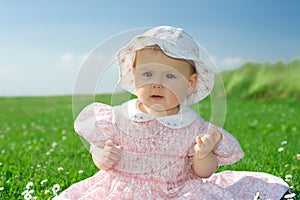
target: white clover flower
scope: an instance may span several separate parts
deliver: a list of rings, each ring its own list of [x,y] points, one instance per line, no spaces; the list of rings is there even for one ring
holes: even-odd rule
[[[0,162],[0,166],[2,166],[4,164]],[[299,153],[299,155],[300,155],[300,154]]]
[[[291,174],[287,174],[286,176],[285,174],[285,181],[290,181],[292,179],[292,175]]]
[[[291,165],[289,164],[285,164],[285,167],[289,167]]]
[[[281,147],[279,149],[278,147],[278,152],[281,152],[285,150],[283,149],[285,148]]]
[[[286,145],[287,143],[287,141],[283,141],[282,140],[281,145]]]
[[[292,177],[292,175],[291,174],[287,174],[286,176],[285,174],[285,178],[291,179]]]
[[[24,199],[27,200],[31,200],[32,199],[32,195],[30,193],[26,193],[24,196]]]
[[[283,124],[281,126],[281,130],[284,131],[286,130],[287,126]]]
[[[52,148],[55,148],[57,145],[57,143],[55,142],[52,143]]]
[[[258,200],[259,198],[260,193],[258,191],[253,199],[254,200]]]
[[[66,140],[67,138],[68,137],[64,136],[63,135],[62,140]]]
[[[53,184],[52,191],[54,195],[57,195],[57,192],[60,191],[60,185],[59,184],[55,184],[54,186]]]
[[[33,186],[33,182],[29,182],[28,184],[27,182],[26,189],[28,190]]]
[[[64,169],[61,167],[60,167],[57,169],[60,174]]]
[[[50,193],[50,190],[44,190],[46,191],[43,193],[48,194]]]
[[[297,154],[297,159],[300,160],[300,154]]]
[[[83,173],[83,170],[79,170],[78,173],[81,174]]]
[[[41,181],[40,184],[43,185],[47,182],[47,179],[45,179]]]
[[[0,187],[0,191],[3,191],[4,189],[4,187]]]
[[[286,199],[292,199],[297,195],[294,193],[290,193],[292,194],[287,194],[283,197]]]

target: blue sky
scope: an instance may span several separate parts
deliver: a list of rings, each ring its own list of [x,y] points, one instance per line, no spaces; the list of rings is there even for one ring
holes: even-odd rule
[[[184,28],[204,47],[220,69],[231,69],[239,66],[246,61],[273,62],[280,60],[287,62],[295,58],[300,58],[300,1],[243,0],[239,1],[228,0],[210,1],[199,0],[189,1],[163,0],[141,1],[134,0],[128,1],[95,1],[91,0],[83,1],[4,1],[0,1],[0,85],[0,96],[51,95],[72,94],[75,82],[84,58],[103,41],[122,32],[138,28],[162,25],[170,25]],[[110,87],[104,90],[109,91]]]

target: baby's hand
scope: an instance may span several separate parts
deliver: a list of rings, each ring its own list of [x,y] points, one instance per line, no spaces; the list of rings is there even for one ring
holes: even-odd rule
[[[199,158],[202,159],[206,157],[220,142],[222,140],[222,136],[221,132],[216,128],[218,127],[213,125],[208,132],[208,133],[201,137],[199,136],[196,137],[196,141],[197,143],[195,146],[195,151],[198,155]]]
[[[120,160],[121,155],[123,151],[123,149],[122,147],[117,145],[114,141],[110,140],[107,140],[103,149],[97,147],[92,150],[92,154],[101,164],[105,166],[106,169],[108,169],[112,167],[116,162]]]

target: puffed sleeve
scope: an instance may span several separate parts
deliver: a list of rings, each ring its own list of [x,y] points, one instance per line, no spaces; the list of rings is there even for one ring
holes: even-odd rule
[[[81,136],[89,143],[93,146],[97,146],[103,148],[106,140],[115,138],[115,133],[113,119],[113,114],[112,107],[104,104],[98,103],[92,103],[86,107],[80,112],[75,121],[74,126],[76,132]]]
[[[225,130],[219,127],[219,131],[221,132],[223,137],[222,140],[214,151],[214,154],[217,155],[218,162],[219,166],[227,165],[232,164],[240,160],[244,155],[244,153],[239,143],[236,138]]]
[[[239,143],[235,137],[222,128],[218,127],[218,130],[222,133],[222,137],[223,137],[221,141],[218,145],[214,150],[213,152],[217,157],[219,167],[220,166],[232,164],[236,162],[241,159],[244,155],[244,153]],[[201,126],[199,131],[199,135],[202,136],[207,133],[207,132],[212,124],[207,122],[201,121]],[[193,156],[194,154],[194,145],[196,144],[196,140],[192,145],[192,146],[189,150],[188,156]]]

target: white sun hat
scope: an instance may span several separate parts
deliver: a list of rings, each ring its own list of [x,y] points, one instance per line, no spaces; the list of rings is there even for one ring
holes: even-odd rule
[[[208,96],[212,89],[214,82],[214,77],[215,75],[212,69],[205,65],[205,64],[200,58],[199,47],[193,37],[181,28],[177,28],[169,26],[160,26],[151,29],[147,31],[141,35],[136,36],[131,42],[121,49],[118,53],[118,60],[120,68],[120,77],[118,83],[122,88],[128,91],[133,94],[136,94],[136,90],[135,86],[133,70],[136,51],[144,48],[149,46],[158,45],[165,54],[173,58],[185,59],[193,62],[198,74],[198,81],[192,93],[186,98],[185,104],[191,104],[196,103]]]

